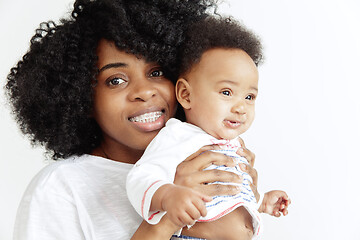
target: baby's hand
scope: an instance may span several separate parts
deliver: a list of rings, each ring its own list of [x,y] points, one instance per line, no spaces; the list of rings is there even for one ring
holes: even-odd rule
[[[291,203],[290,199],[284,191],[276,190],[265,193],[263,201],[260,207],[259,208],[259,212],[266,213],[273,216],[277,217],[281,217],[280,211],[285,217],[288,213],[288,207]]]
[[[205,205],[205,202],[209,202],[213,199],[206,195],[200,193],[189,188],[176,185],[171,185],[166,185],[167,188],[165,192],[161,202],[161,206],[163,210],[167,211],[167,215],[174,223],[180,227],[187,225],[193,225],[198,218],[206,216],[207,212]]]
[[[205,202],[209,202],[213,199],[206,195],[193,190],[191,188],[180,186],[173,184],[167,184],[160,187],[155,193],[152,200],[152,210],[158,209],[166,212],[167,217],[175,224],[180,227],[183,227],[187,225],[194,225],[195,221],[201,217],[205,217],[207,213],[205,205]]]

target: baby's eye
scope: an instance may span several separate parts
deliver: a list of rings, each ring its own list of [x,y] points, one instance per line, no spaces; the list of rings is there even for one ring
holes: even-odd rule
[[[255,100],[256,97],[255,96],[250,94],[251,95],[247,95],[245,99],[248,100]]]
[[[115,77],[113,78],[108,81],[108,85],[112,86],[116,86],[126,82],[127,81],[123,79],[118,77]]]
[[[152,71],[150,74],[151,77],[160,77],[164,75],[163,71],[159,69],[158,70]]]
[[[226,96],[231,96],[231,91],[229,90],[224,90],[220,92],[222,94]]]

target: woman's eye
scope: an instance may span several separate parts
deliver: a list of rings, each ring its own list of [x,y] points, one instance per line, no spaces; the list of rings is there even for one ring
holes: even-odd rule
[[[152,77],[160,77],[164,75],[163,71],[161,70],[154,70],[156,71],[152,71],[150,75]]]
[[[125,80],[121,78],[116,77],[111,79],[108,81],[108,84],[111,86],[116,86],[121,84],[127,81],[125,81]]]
[[[226,96],[231,96],[231,91],[227,90],[223,90],[222,92],[221,90],[221,94],[225,95]]]

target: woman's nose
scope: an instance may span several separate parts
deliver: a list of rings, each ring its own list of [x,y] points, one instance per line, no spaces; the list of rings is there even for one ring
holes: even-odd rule
[[[157,90],[154,85],[154,83],[153,83],[144,77],[143,79],[138,79],[135,84],[131,87],[131,91],[128,96],[131,101],[142,101],[146,102],[157,94]]]

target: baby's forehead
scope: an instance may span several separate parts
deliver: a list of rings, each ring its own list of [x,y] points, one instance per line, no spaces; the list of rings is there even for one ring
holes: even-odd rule
[[[205,51],[199,60],[190,69],[186,75],[187,75],[190,81],[200,81],[206,84],[223,84],[244,86],[249,84],[257,87],[258,75],[258,71],[256,65],[250,56],[244,51],[240,49],[230,49],[216,48]]]

